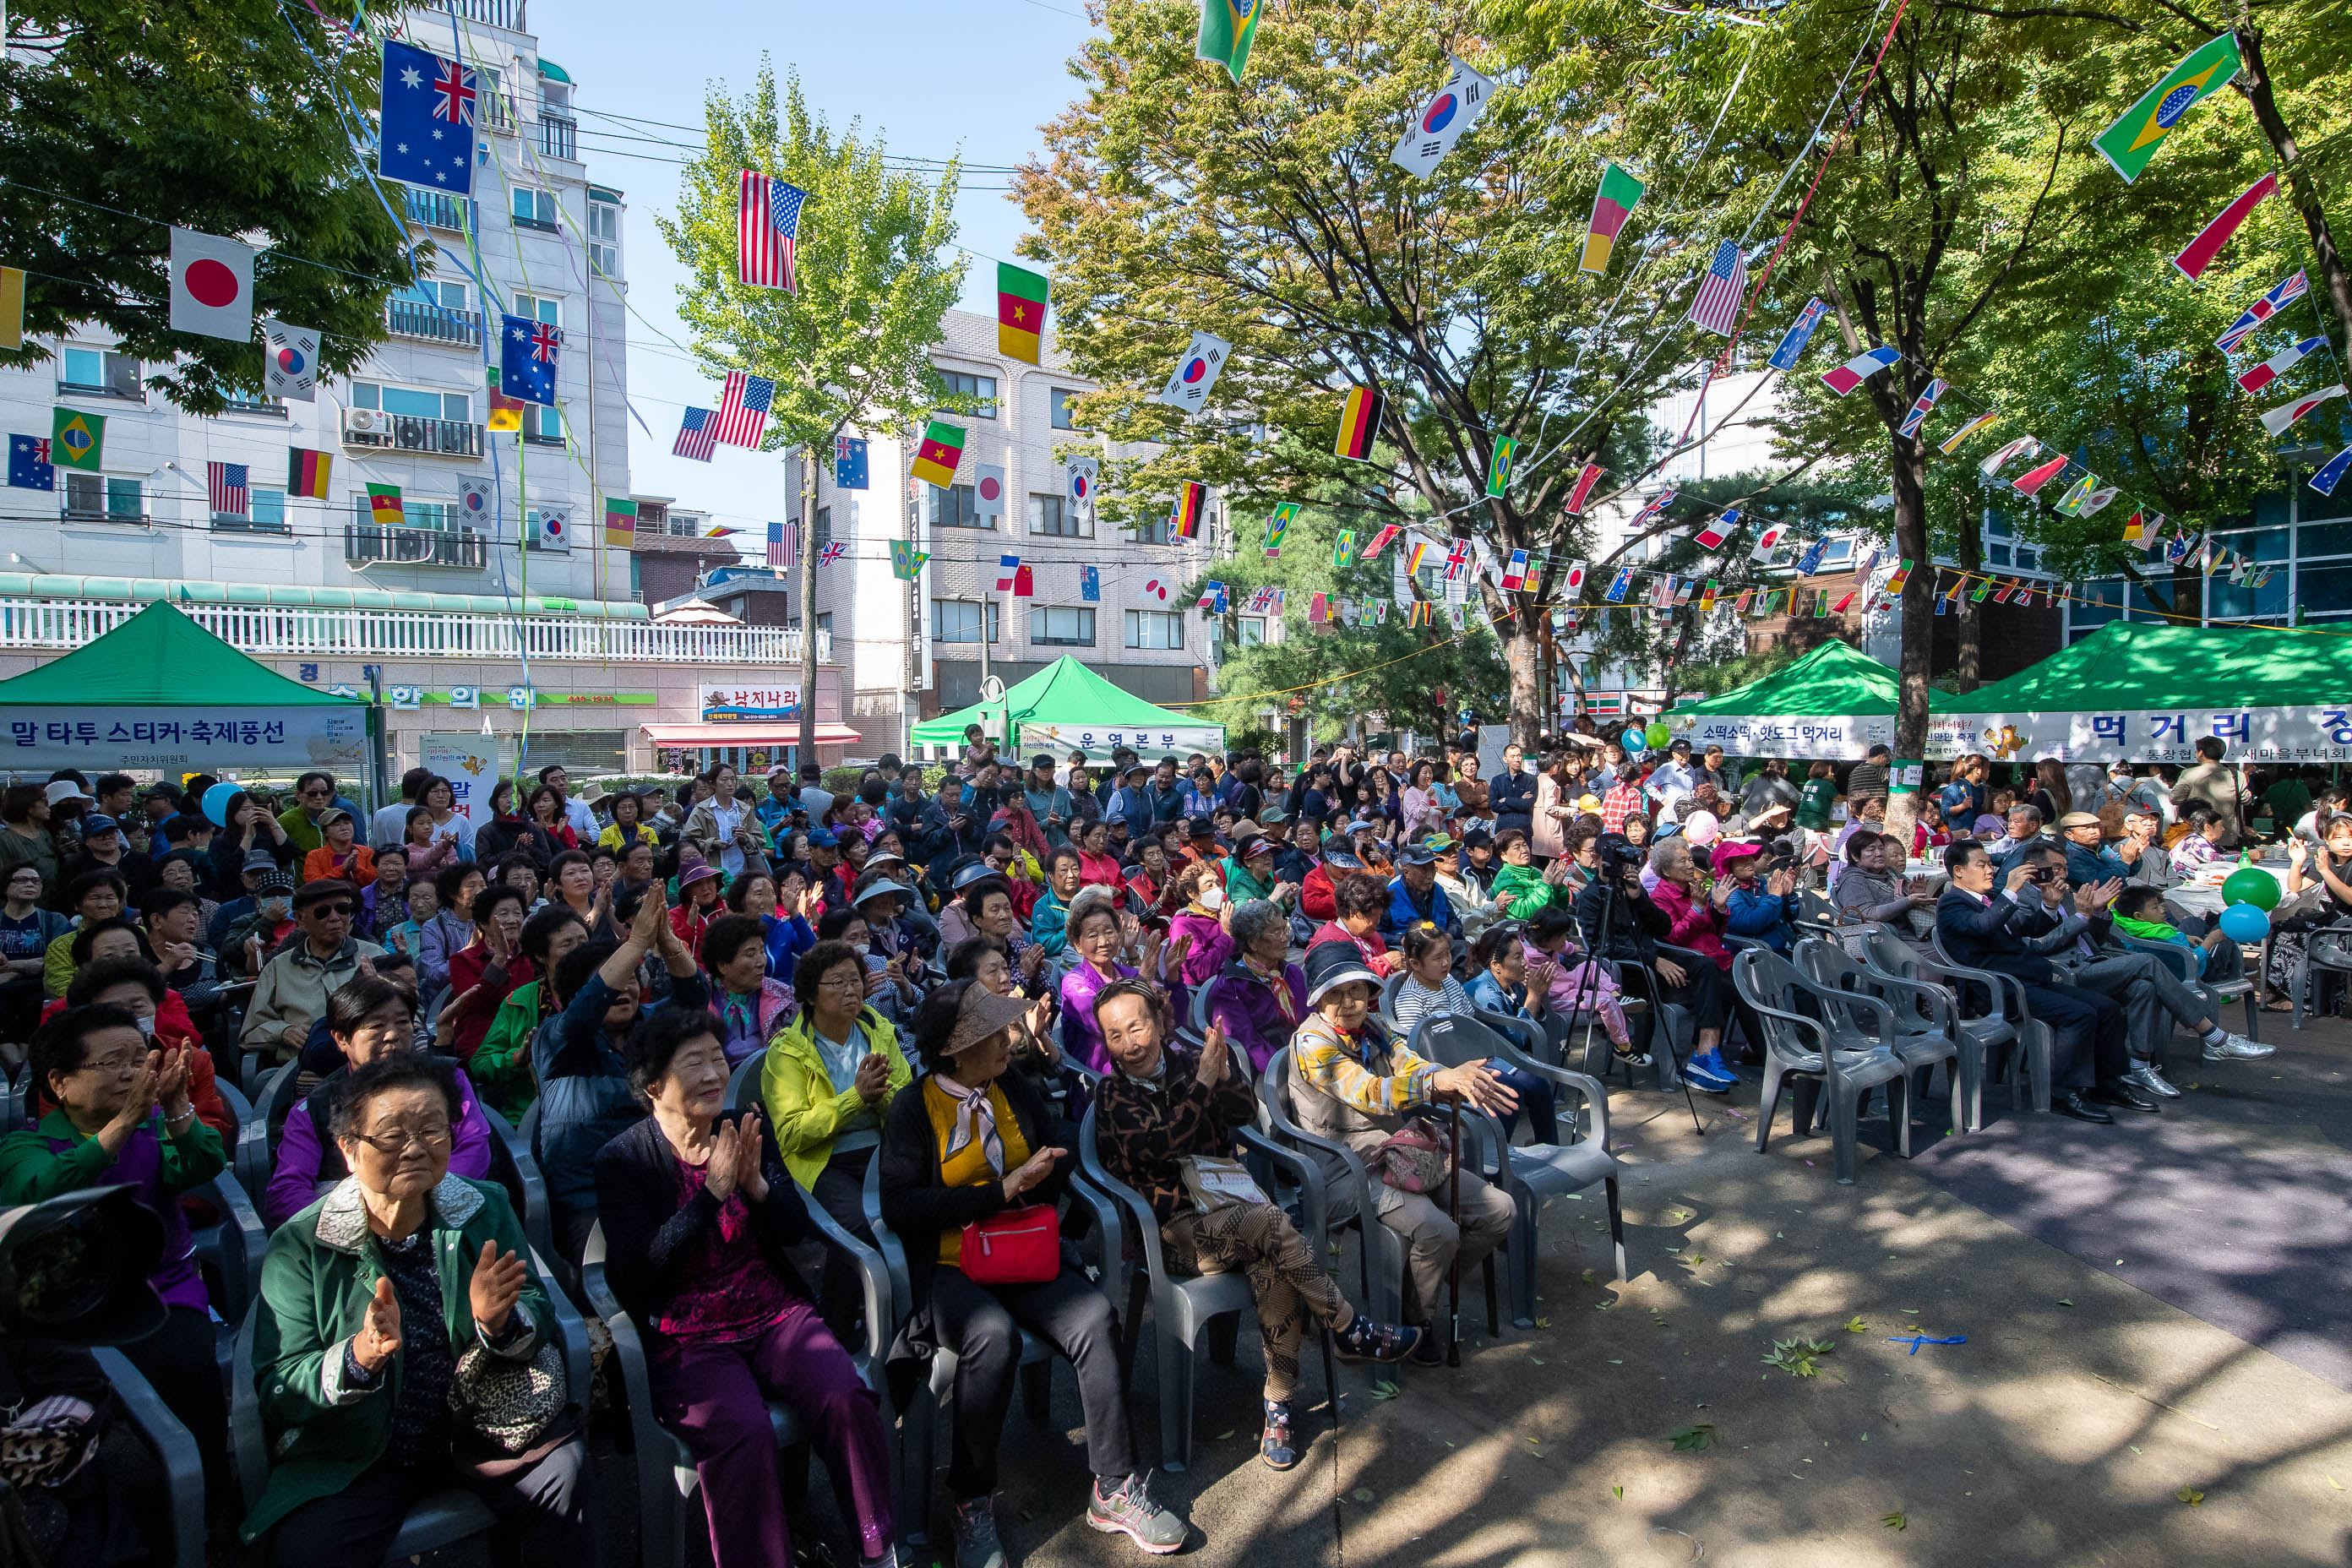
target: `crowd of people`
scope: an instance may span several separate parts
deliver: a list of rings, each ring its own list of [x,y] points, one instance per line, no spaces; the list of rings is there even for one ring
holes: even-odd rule
[[[1432,1180],[1431,1112],[1458,1100],[1541,1142],[1561,1136],[1551,1080],[1502,1058],[1444,1065],[1414,1049],[1423,1018],[1498,1014],[1541,1036],[1581,1027],[1634,1067],[1664,1049],[1656,1005],[1689,1010],[1688,1082],[1721,1095],[1760,1061],[1764,1031],[1730,978],[1738,948],[1793,949],[1800,925],[1873,924],[2013,978],[2056,1035],[2057,1110],[2094,1122],[2172,1097],[2159,1049],[2185,1024],[2212,1061],[2268,1054],[2221,1026],[2216,986],[2240,978],[2242,950],[2167,895],[2269,827],[2292,847],[2275,947],[2352,912],[2352,796],[2290,772],[2254,793],[2219,752],[2180,773],[2042,763],[2010,784],[1972,756],[1916,795],[1908,845],[1885,830],[1896,778],[1883,751],[1843,771],[1568,734],[1531,758],[1514,743],[1487,777],[1468,738],[1414,755],[1320,745],[1296,769],[1258,755],[1002,757],[976,732],[949,766],[883,761],[835,791],[816,768],[778,769],[754,792],[723,763],[677,791],[573,790],[562,767],[496,785],[480,822],[456,809],[448,780],[412,769],[395,803],[365,816],[329,773],[303,773],[283,809],[268,792],[67,773],[0,792],[0,1037],[19,1055],[29,1124],[0,1141],[0,1204],[125,1182],[165,1220],[164,1330],[125,1349],[197,1439],[215,1502],[282,1564],[375,1567],[415,1499],[457,1484],[499,1517],[498,1552],[551,1564],[591,1549],[582,1413],[567,1406],[548,1292],[499,1165],[505,1127],[530,1120],[559,1272],[574,1270],[600,1230],[612,1291],[644,1336],[655,1412],[695,1456],[719,1568],[787,1568],[793,1548],[763,1400],[788,1401],[814,1436],[866,1564],[891,1561],[899,1531],[881,1409],[845,1347],[876,1334],[895,1376],[955,1354],[949,1487],[958,1568],[1003,1568],[992,1500],[1024,1332],[1048,1342],[1075,1369],[1092,1482],[1085,1520],[1158,1554],[1188,1538],[1134,1442],[1118,1313],[1056,1219],[1090,1108],[1101,1167],[1148,1203],[1171,1268],[1246,1278],[1265,1348],[1260,1459],[1294,1466],[1302,1333],[1327,1333],[1345,1359],[1439,1366],[1443,1282],[1504,1242],[1515,1200],[1469,1170]],[[258,1211],[271,1234],[251,1329],[271,1464],[262,1494],[236,1497],[208,1286],[187,1239],[241,1130],[218,1085],[288,1073]],[[1397,1321],[1371,1316],[1238,1157],[1271,1073],[1300,1128],[1380,1172],[1368,1215],[1402,1242]],[[809,1279],[814,1206],[840,1231],[903,1247],[912,1299],[871,1325],[854,1268],[832,1247]],[[2121,937],[2183,947],[2189,982]]]

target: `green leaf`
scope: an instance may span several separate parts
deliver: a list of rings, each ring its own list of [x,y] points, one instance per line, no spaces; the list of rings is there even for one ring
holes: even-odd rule
[[[1614,1498],[1620,1500],[1623,1498],[1624,1488],[1621,1485],[1612,1487],[1612,1491]]]
[[[1677,1429],[1668,1436],[1674,1452],[1701,1452],[1719,1440],[1716,1426],[1710,1423],[1696,1423]]]
[[[1218,1435],[1214,1440],[1220,1442],[1231,1439],[1236,1435],[1235,1429],[1230,1429]]]
[[[1376,1501],[1376,1494],[1369,1488],[1357,1488],[1350,1494],[1354,1500],[1363,1503],[1369,1504]]]
[[[1886,1514],[1882,1521],[1883,1525],[1891,1530],[1900,1531],[1907,1529],[1907,1518],[1903,1511],[1898,1510]]]
[[[2175,1493],[2177,1500],[2190,1508],[2200,1506],[2206,1494],[2185,1485]]]
[[[1846,1332],[1857,1334],[1866,1332],[1869,1325],[1860,1315],[1852,1316],[1844,1326]]]
[[[1391,1381],[1381,1380],[1374,1383],[1370,1390],[1371,1396],[1376,1401],[1383,1401],[1396,1397],[1401,1392],[1400,1385]]]
[[[2075,1304],[2069,1299],[2059,1299],[2056,1304],[2065,1307],[2072,1308]]]
[[[2331,1476],[2323,1472],[2323,1478],[2332,1489],[2340,1491],[2347,1489]]]

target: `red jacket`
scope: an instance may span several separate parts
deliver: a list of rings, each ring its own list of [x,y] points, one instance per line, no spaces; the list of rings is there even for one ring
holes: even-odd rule
[[[1360,940],[1335,921],[1329,921],[1314,932],[1307,945],[1309,949],[1327,942],[1336,941],[1352,943],[1363,953],[1367,966],[1375,973],[1384,977],[1391,972],[1394,963],[1377,929]]]
[[[1300,910],[1307,918],[1328,921],[1336,920],[1335,889],[1327,866],[1318,862],[1306,876],[1300,889]]]
[[[485,985],[485,974],[492,961],[488,947],[476,942],[461,950],[449,960],[451,1001],[448,1005],[454,1020],[452,1047],[461,1059],[468,1061],[481,1042],[501,1003],[515,989],[537,978],[532,962],[517,951],[503,967],[505,982],[502,985]],[[479,994],[459,1004],[467,992],[481,986]]]
[[[217,1131],[232,1150],[236,1143],[239,1128],[218,1092],[215,1065],[179,993],[167,989],[156,1014],[154,1037],[158,1047],[191,1047],[189,1089],[190,1102],[199,1120]],[[34,1085],[27,1111],[35,1121],[53,1105],[40,1085]],[[44,1023],[66,1008],[66,1003],[59,998],[47,1003],[40,1020]]]

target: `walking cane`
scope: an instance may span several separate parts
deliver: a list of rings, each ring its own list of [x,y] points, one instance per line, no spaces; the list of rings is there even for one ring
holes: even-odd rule
[[[1451,1367],[1459,1367],[1460,1229],[1459,1225],[1459,1184],[1461,1145],[1461,1124],[1460,1098],[1457,1093],[1449,1103],[1450,1125],[1449,1214],[1456,1228],[1456,1240],[1449,1264],[1449,1336],[1446,1364]]]

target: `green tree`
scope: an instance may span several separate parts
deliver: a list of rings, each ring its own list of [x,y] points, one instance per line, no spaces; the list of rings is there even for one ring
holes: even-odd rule
[[[264,242],[253,279],[257,310],[322,331],[321,370],[345,374],[361,364],[384,335],[384,300],[415,277],[405,227],[388,216],[352,150],[357,127],[341,105],[373,106],[380,67],[373,48],[344,46],[318,16],[274,0],[13,0],[0,7],[8,44],[0,63],[0,221],[8,263],[26,269],[24,347],[0,353],[0,365],[28,366],[51,352],[35,340],[91,323],[111,333],[152,372],[146,384],[194,414],[215,414],[233,393],[257,395],[262,385],[262,347],[169,330],[169,224]]]
[[[1446,79],[1446,49],[1500,71],[1453,9],[1430,0],[1369,5],[1303,0],[1261,22],[1246,79],[1237,87],[1192,58],[1197,7],[1184,0],[1108,0],[1098,35],[1073,62],[1082,96],[1046,129],[1047,155],[1017,176],[1016,190],[1039,235],[1024,248],[1054,265],[1064,345],[1103,389],[1083,402],[1085,420],[1118,442],[1157,445],[1105,468],[1106,515],[1133,522],[1164,510],[1178,480],[1217,483],[1245,531],[1276,501],[1345,493],[1362,540],[1388,521],[1485,539],[1499,559],[1527,548],[1545,563],[1528,592],[1480,591],[1502,638],[1513,729],[1529,742],[1544,720],[1536,611],[1552,598],[1569,561],[1591,552],[1590,526],[1565,508],[1580,465],[1606,452],[1613,468],[1647,440],[1641,416],[1661,388],[1694,372],[1643,337],[1670,283],[1681,280],[1683,234],[1661,230],[1655,267],[1638,271],[1645,219],[1637,216],[1607,277],[1579,275],[1581,236],[1601,166],[1625,133],[1597,100],[1608,82],[1680,104],[1721,87],[1731,68],[1720,60],[1641,61],[1602,47],[1579,51],[1574,78],[1587,111],[1563,115],[1551,100],[1507,89],[1425,183],[1389,161],[1411,115]],[[1208,407],[1187,417],[1150,401],[1194,328],[1235,344]],[[1380,387],[1388,403],[1370,465],[1331,456],[1346,387]],[[1485,496],[1496,440],[1519,441],[1521,468],[1502,499]]]
[[[799,447],[804,454],[799,594],[803,626],[800,745],[803,758],[814,755],[815,679],[814,467],[850,428],[917,432],[927,413],[945,401],[927,352],[940,338],[943,317],[959,296],[966,263],[941,259],[956,236],[952,207],[960,168],[951,161],[934,185],[886,165],[882,142],[862,137],[856,122],[838,134],[808,108],[795,73],[787,76],[781,96],[773,69],[763,64],[750,95],[739,101],[714,89],[706,100],[706,150],[683,170],[677,217],[657,220],[664,236],[688,272],[680,310],[699,352],[721,370],[740,370],[775,381],[764,447]],[[763,171],[809,194],[796,247],[796,293],[739,283],[737,208],[740,171]]]

